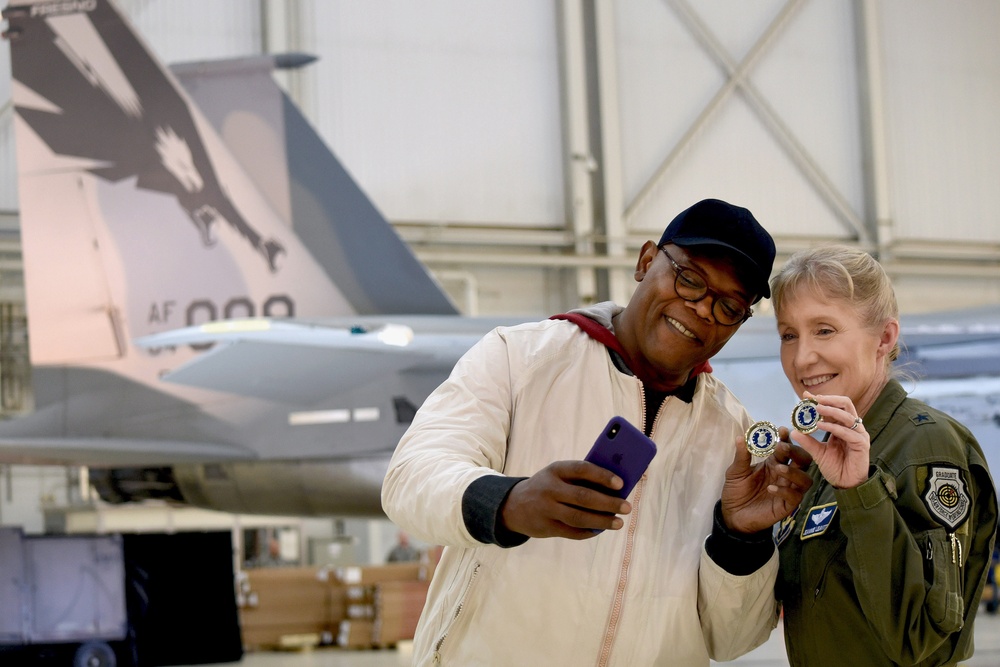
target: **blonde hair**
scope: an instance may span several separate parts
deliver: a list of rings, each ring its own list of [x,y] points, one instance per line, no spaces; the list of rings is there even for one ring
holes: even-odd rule
[[[879,329],[891,319],[898,320],[898,305],[891,281],[881,264],[865,251],[844,245],[825,245],[794,253],[771,281],[771,301],[775,312],[779,317],[784,300],[800,287],[805,286],[814,289],[831,298],[844,300],[854,307],[861,320],[868,323],[871,330]],[[887,365],[896,360],[901,352],[898,341],[887,357]]]

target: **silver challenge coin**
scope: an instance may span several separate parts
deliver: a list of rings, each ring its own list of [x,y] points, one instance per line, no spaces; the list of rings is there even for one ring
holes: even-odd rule
[[[779,440],[779,435],[777,427],[769,421],[760,421],[751,425],[746,432],[745,437],[747,448],[752,455],[760,457],[767,457],[773,452]]]
[[[805,434],[813,433],[818,427],[821,417],[818,411],[816,401],[809,399],[804,399],[796,405],[792,412],[791,419],[792,424],[795,429]]]

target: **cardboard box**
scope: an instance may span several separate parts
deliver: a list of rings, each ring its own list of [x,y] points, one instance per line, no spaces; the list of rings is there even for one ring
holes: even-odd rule
[[[383,565],[358,566],[338,567],[335,575],[344,586],[369,585],[390,581],[405,581],[428,580],[429,576],[428,566],[423,563],[390,563]]]
[[[342,647],[347,648],[371,648],[374,646],[373,637],[374,621],[366,619],[351,619],[341,621],[337,638],[337,644]]]
[[[242,604],[239,611],[244,646],[251,650],[286,646],[290,642],[301,642],[303,637],[331,637],[344,609],[343,596],[340,587],[331,586],[328,572],[321,568],[291,568],[278,567],[247,570],[240,583]]]
[[[246,571],[239,579],[240,616],[245,646],[249,649],[277,648],[317,636],[331,637],[339,647],[359,649],[393,645],[412,638],[424,604],[429,585],[427,566],[419,563],[393,563],[379,566],[346,566],[332,572],[324,568],[264,568]]]
[[[377,645],[392,646],[403,640],[412,640],[425,602],[429,585],[428,581],[394,581],[374,585],[375,626],[373,632],[373,640]]]

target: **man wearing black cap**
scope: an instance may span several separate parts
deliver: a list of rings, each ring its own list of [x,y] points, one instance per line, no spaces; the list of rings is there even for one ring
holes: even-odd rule
[[[424,403],[396,449],[383,485],[383,505],[390,519],[424,541],[445,545],[415,636],[413,665],[709,665],[709,659],[730,660],[764,642],[777,620],[773,589],[777,563],[770,527],[792,511],[811,482],[796,466],[779,465],[773,457],[754,465],[742,439],[751,419],[729,390],[711,374],[708,363],[752,313],[751,305],[769,293],[767,284],[774,257],[774,242],[748,210],[719,200],[703,200],[676,216],[657,243],[644,243],[634,273],[638,285],[626,308],[607,302],[539,322],[496,329],[460,359],[451,375]],[[656,443],[657,453],[627,501],[580,485],[582,481],[616,489],[623,483],[612,472],[582,460],[610,417],[619,415],[639,427]],[[782,461],[796,455],[783,443],[775,456]]]

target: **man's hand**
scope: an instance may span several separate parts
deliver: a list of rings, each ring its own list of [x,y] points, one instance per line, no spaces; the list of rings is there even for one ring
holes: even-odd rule
[[[572,539],[586,539],[598,535],[595,531],[620,529],[625,523],[615,514],[629,514],[632,506],[624,500],[578,484],[578,482],[587,482],[617,490],[622,488],[623,481],[610,471],[585,461],[560,461],[551,464],[534,475],[514,485],[500,509],[503,525],[509,530],[531,537],[562,537]]]
[[[755,465],[743,439],[737,439],[733,463],[729,466],[721,496],[721,507],[723,519],[729,529],[735,532],[749,534],[767,529],[790,514],[799,504],[803,495],[811,486],[812,480],[803,470],[809,466],[811,458],[805,450],[788,442],[788,430],[782,426],[779,430],[781,439],[772,455]]]

